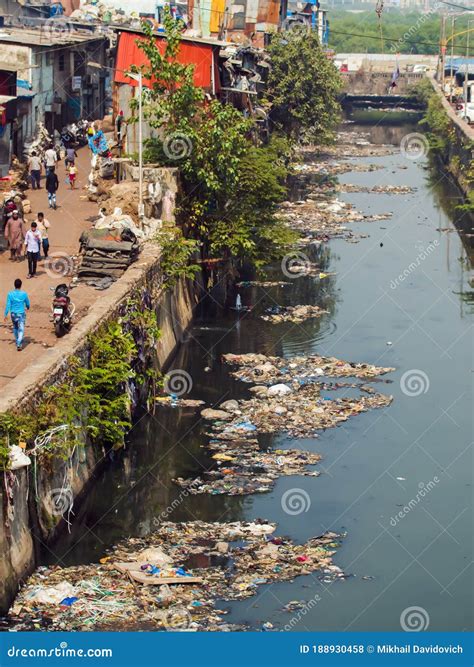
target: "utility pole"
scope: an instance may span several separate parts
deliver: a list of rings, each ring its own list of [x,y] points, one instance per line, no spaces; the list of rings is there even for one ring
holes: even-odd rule
[[[453,17],[452,19],[452,23],[451,46],[451,66],[450,71],[451,75],[450,90],[450,103],[452,103],[453,95],[453,70],[454,48],[454,39],[455,17]]]
[[[466,51],[465,75],[464,80],[464,88],[463,92],[464,102],[464,106],[465,116],[466,116],[468,97],[468,79],[469,67],[468,63],[469,55],[470,31],[471,20],[468,20],[468,24],[467,26],[468,30],[467,34]]]

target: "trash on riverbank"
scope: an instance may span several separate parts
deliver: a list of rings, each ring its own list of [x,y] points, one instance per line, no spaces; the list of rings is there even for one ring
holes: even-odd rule
[[[299,576],[315,573],[323,581],[344,579],[345,574],[331,562],[342,536],[329,531],[302,544],[295,544],[287,538],[274,536],[276,525],[259,519],[254,522],[210,523],[199,521],[184,523],[163,522],[155,532],[142,539],[131,538],[115,546],[103,563],[62,568],[58,566],[38,568],[19,593],[8,617],[16,630],[157,630],[216,631],[244,629],[224,622],[225,611],[215,608],[216,599],[228,601],[247,598],[256,594],[260,585],[280,581],[290,581]],[[181,574],[182,580],[189,574],[200,579],[202,583],[141,585],[133,582],[127,574],[116,569],[116,563],[139,564],[147,569],[160,566],[143,557],[143,549],[159,549]]]
[[[366,164],[359,162],[343,161],[345,162],[325,161],[320,159],[317,161],[311,162],[298,163],[292,166],[296,172],[306,174],[336,175],[352,172],[372,172],[380,170],[384,168],[384,165],[370,164]]]
[[[308,319],[317,317],[330,312],[317,306],[307,305],[298,305],[294,306],[273,306],[267,309],[265,314],[260,316],[263,320],[274,324],[284,322],[301,323]]]
[[[162,396],[155,397],[155,402],[159,405],[165,405],[173,407],[183,407],[197,408],[206,405],[204,401],[197,399],[187,399],[172,395],[168,395]]]
[[[264,384],[272,384],[278,381],[287,382],[294,379],[299,383],[309,382],[314,379],[324,376],[331,377],[354,377],[366,379],[371,379],[395,371],[394,367],[380,367],[366,363],[354,362],[349,362],[332,357],[326,357],[317,355],[299,356],[288,358],[269,356],[254,353],[242,354],[229,353],[222,356],[225,363],[238,368],[230,373],[231,375],[245,382]]]

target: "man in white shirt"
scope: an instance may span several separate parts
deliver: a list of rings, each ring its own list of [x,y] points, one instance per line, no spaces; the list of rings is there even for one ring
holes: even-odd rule
[[[31,179],[32,189],[40,189],[41,165],[41,159],[34,150],[28,160],[28,167],[30,171],[30,175]]]
[[[26,232],[24,244],[25,246],[28,262],[28,273],[27,278],[33,278],[36,274],[37,262],[40,254],[41,242],[42,240],[40,232],[38,231],[36,222],[32,222],[30,230]]]
[[[46,170],[47,174],[53,167],[55,168],[57,161],[57,156],[56,152],[53,147],[53,145],[50,145],[48,149],[46,150],[44,155]]]

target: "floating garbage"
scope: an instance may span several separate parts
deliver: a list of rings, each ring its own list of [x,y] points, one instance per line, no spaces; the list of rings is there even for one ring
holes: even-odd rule
[[[296,576],[315,574],[325,581],[343,579],[346,575],[331,562],[342,535],[330,532],[312,538],[303,544],[295,544],[287,538],[274,536],[276,525],[259,519],[253,522],[208,523],[200,521],[182,523],[162,522],[157,531],[144,538],[131,538],[113,547],[106,563],[66,567],[41,567],[30,577],[18,595],[9,614],[9,620],[17,630],[75,631],[80,630],[191,630],[220,631],[245,629],[225,622],[225,611],[215,608],[216,599],[226,601],[249,598],[257,593],[260,585],[280,581],[292,581]],[[144,557],[144,550],[156,550],[170,562],[177,581],[172,584],[160,583],[160,577],[147,572],[162,566],[153,562],[152,553]],[[145,567],[141,575],[157,580],[147,585],[137,584],[129,575],[137,565]],[[272,624],[265,623],[267,630]]]
[[[294,306],[274,306],[266,310],[267,314],[259,316],[265,321],[273,323],[287,322],[300,323],[308,319],[318,317],[329,312],[317,306],[307,305],[298,305]]]
[[[303,356],[297,356],[289,358],[276,357],[253,353],[243,354],[235,354],[229,353],[222,356],[225,363],[238,369],[231,371],[231,375],[245,382],[264,384],[273,384],[277,381],[287,382],[289,380],[294,380],[299,382],[311,380],[322,376],[335,377],[354,377],[366,379],[372,379],[396,370],[392,367],[380,367],[365,363],[344,361],[333,357],[326,357],[317,355]]]

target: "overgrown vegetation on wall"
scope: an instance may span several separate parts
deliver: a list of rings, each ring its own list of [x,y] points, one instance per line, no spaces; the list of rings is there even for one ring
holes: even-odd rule
[[[82,441],[76,435],[83,434],[97,447],[123,447],[125,435],[130,429],[133,409],[136,405],[139,388],[146,384],[153,392],[160,377],[153,362],[154,356],[153,351],[160,334],[148,294],[144,293],[129,299],[118,319],[104,323],[87,341],[87,358],[71,357],[65,376],[59,381],[43,389],[35,404],[21,410],[0,415],[0,470],[8,467],[8,446],[15,444],[31,448],[36,438],[44,433],[62,425],[66,426],[60,438],[55,438],[37,450],[37,455],[44,460],[51,457],[68,458],[74,445]]]
[[[415,91],[417,96],[424,104],[426,108],[425,114],[420,123],[424,129],[432,152],[441,159],[445,167],[456,179],[466,194],[466,203],[458,208],[474,213],[474,161],[471,157],[474,150],[474,142],[460,136],[443,106],[440,96],[435,91],[431,83],[425,79],[417,86]],[[461,151],[454,153],[452,148],[461,141]],[[459,152],[465,152],[468,157],[463,163]]]

